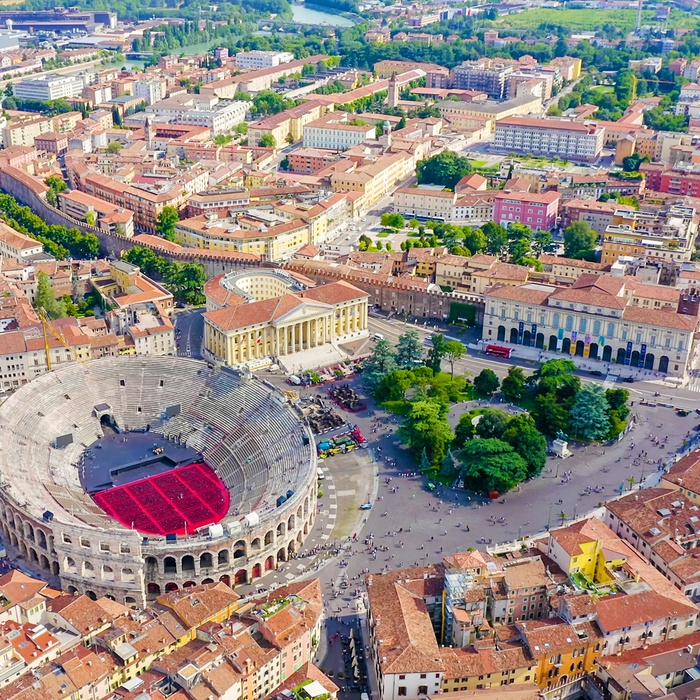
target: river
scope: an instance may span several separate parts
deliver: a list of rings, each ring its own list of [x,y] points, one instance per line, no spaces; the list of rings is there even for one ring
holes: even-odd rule
[[[325,24],[337,27],[349,27],[354,25],[353,21],[338,14],[331,13],[309,8],[304,5],[296,4],[292,4],[292,8],[293,18],[296,23],[303,24],[314,24],[312,25]]]

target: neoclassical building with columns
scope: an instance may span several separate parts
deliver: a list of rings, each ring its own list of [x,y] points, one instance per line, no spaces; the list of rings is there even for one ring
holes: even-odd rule
[[[204,349],[211,358],[233,366],[244,364],[268,356],[284,362],[284,357],[330,345],[335,346],[364,338],[368,336],[368,294],[344,281],[317,286],[314,282],[300,275],[277,269],[253,269],[233,272],[213,278],[204,285],[208,311],[204,314]]]

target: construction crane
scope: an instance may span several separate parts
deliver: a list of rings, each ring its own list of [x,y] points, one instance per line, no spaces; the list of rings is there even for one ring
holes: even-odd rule
[[[71,353],[76,360],[82,362],[85,360],[78,355],[72,347],[70,347],[61,334],[52,327],[47,318],[43,307],[38,308],[38,313],[42,326],[45,354],[46,358],[47,370],[51,371],[52,367],[51,366],[50,349],[48,335],[48,331]]]

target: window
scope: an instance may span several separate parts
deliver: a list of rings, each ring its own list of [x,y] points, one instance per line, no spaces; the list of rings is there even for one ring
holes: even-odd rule
[[[569,315],[566,318],[566,330],[570,332],[573,328],[573,316]]]
[[[407,696],[407,688],[404,686],[399,686],[398,689],[398,696],[403,696],[403,697]]]
[[[558,312],[553,314],[553,319],[552,323],[553,327],[558,328],[560,324],[560,315]]]

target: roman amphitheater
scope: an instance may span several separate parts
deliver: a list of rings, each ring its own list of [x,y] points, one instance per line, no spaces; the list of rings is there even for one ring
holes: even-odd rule
[[[298,551],[313,525],[316,509],[316,460],[313,437],[305,422],[283,393],[245,373],[211,367],[195,360],[172,357],[119,357],[70,364],[38,378],[12,395],[0,408],[0,525],[5,541],[26,560],[28,567],[46,578],[58,577],[63,590],[84,592],[92,598],[104,595],[138,608],[164,591],[216,581],[232,585],[256,581]]]

